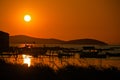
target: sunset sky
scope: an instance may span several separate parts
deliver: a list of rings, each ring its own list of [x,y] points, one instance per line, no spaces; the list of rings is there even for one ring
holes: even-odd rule
[[[4,31],[9,33],[11,35],[26,35],[34,37],[45,38],[55,38],[63,40],[69,40],[86,38],[90,38],[99,40],[104,41],[110,44],[120,44],[120,0],[0,0],[0,31]],[[24,15],[25,15],[27,14],[31,15],[31,21],[29,22],[25,22],[24,19]]]

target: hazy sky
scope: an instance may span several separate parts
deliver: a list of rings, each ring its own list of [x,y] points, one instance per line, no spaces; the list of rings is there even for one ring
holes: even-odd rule
[[[11,35],[17,35],[19,34],[42,38],[55,38],[63,40],[81,39],[84,38],[91,38],[99,40],[104,41],[111,44],[120,44],[120,0],[0,0],[0,30],[7,32]],[[30,14],[32,18],[32,21],[28,23],[25,22],[23,18],[25,14]]]

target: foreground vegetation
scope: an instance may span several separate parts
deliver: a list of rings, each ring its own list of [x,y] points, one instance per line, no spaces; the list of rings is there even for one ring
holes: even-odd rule
[[[57,71],[52,68],[48,67],[50,66],[44,65],[39,65],[28,67],[24,65],[12,64],[4,62],[6,61],[0,60],[0,80],[120,80],[120,70],[118,70],[118,69],[114,67],[108,68],[97,68],[93,66],[85,67],[76,66],[72,65],[64,66],[66,67],[61,68],[58,70]]]

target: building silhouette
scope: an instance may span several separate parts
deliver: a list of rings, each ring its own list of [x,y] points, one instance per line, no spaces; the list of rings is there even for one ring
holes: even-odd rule
[[[7,52],[9,48],[9,34],[5,32],[1,31],[0,32],[0,53],[5,52]]]

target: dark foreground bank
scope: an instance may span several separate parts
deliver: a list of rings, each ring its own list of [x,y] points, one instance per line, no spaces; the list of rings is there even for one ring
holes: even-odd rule
[[[91,66],[87,67],[83,67],[70,65],[64,67],[59,69],[60,70],[55,71],[54,69],[49,67],[50,66],[42,65],[37,65],[33,67],[34,66],[32,66],[28,68],[27,66],[23,65],[13,64],[5,63],[5,61],[1,60],[0,61],[0,80],[120,80],[120,70],[118,70],[118,69],[114,67],[108,68],[98,68]]]

